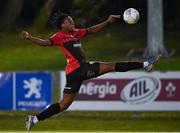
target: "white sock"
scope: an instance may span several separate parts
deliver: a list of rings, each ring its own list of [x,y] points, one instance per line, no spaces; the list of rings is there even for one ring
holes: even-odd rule
[[[38,121],[37,117],[35,115],[33,118],[33,122],[35,125]]]
[[[145,61],[144,60],[143,65],[144,68],[148,66],[149,64],[149,62]]]

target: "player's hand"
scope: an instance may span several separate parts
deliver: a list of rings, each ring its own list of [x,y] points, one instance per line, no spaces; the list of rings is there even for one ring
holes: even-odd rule
[[[108,23],[111,23],[120,18],[120,15],[110,15],[108,19],[107,20]]]
[[[110,15],[108,19],[107,20],[108,23],[112,23],[113,22],[121,17],[120,15]]]
[[[21,37],[24,39],[29,40],[31,37],[29,33],[25,31],[22,31],[21,33]]]

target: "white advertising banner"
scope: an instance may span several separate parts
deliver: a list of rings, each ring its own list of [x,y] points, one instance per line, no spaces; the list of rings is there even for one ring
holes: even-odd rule
[[[100,111],[180,111],[180,71],[168,72],[154,72],[150,73],[134,71],[133,72],[117,73],[119,72],[109,73],[104,75],[97,78],[92,79],[84,81],[77,96],[75,100],[69,109],[69,110]],[[61,98],[62,96],[64,87],[66,83],[65,74],[64,72],[60,72],[61,78],[60,86],[61,90]]]

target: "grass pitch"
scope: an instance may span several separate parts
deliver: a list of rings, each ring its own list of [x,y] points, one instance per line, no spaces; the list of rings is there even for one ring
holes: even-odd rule
[[[50,131],[57,132],[55,131],[64,132],[100,132],[104,131],[111,132],[147,132],[176,132],[180,131],[179,124],[180,126],[180,112],[72,112],[68,111],[39,123],[33,127],[32,131]],[[10,112],[0,112],[0,131],[25,131],[24,126],[25,128],[25,119],[26,115],[31,114],[35,114],[38,112],[29,112],[14,111]]]

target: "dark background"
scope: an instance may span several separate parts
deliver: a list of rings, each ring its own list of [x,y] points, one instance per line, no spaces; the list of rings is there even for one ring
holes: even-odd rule
[[[11,30],[14,28],[22,28],[24,27],[33,25],[34,22],[42,10],[47,11],[43,14],[46,15],[46,22],[48,22],[48,20],[52,13],[58,10],[62,11],[63,12],[68,13],[72,16],[77,18],[78,24],[87,26],[96,23],[105,19],[111,14],[120,14],[122,15],[124,10],[130,7],[134,7],[135,8],[140,12],[141,18],[141,23],[142,23],[146,24],[147,18],[147,1],[145,0],[89,0],[85,0],[87,1],[81,0],[0,0],[0,30],[3,31]],[[180,20],[180,7],[179,9],[180,1],[178,0],[163,0],[164,20],[164,24],[165,28],[172,29],[176,29],[180,28],[179,24]]]

